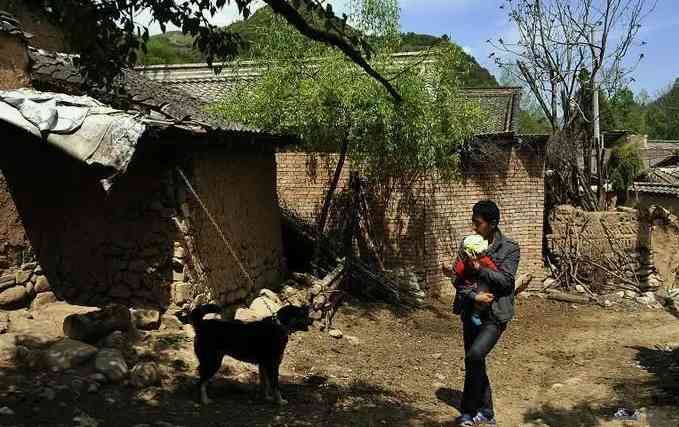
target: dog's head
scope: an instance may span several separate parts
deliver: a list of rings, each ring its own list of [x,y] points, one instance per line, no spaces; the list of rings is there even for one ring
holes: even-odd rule
[[[287,305],[282,308],[277,312],[277,316],[282,324],[291,332],[300,331],[308,331],[310,325],[312,325],[313,321],[310,317],[310,310],[308,305],[301,306]]]

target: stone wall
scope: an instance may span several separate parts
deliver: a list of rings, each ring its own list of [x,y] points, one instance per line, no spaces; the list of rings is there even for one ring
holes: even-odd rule
[[[543,176],[544,155],[543,149],[534,145],[516,145],[504,144],[506,156],[495,164],[478,165],[466,171],[462,182],[449,182],[433,174],[410,182],[370,183],[373,220],[378,226],[375,232],[383,258],[389,268],[412,266],[432,295],[447,294],[450,290],[450,281],[441,274],[441,263],[450,263],[462,238],[471,232],[471,208],[476,201],[489,198],[497,202],[503,214],[501,227],[505,233],[519,242],[522,251],[520,272],[531,272],[538,279],[544,274],[541,254],[544,195]],[[292,209],[309,220],[316,220],[323,202],[323,198],[336,164],[336,154],[279,153],[277,157],[278,189],[281,205]],[[346,190],[351,165],[347,165],[343,171],[338,192]]]
[[[208,286],[217,300],[223,303],[231,303],[257,294],[260,289],[266,287],[274,288],[280,285],[285,268],[282,245],[280,215],[275,187],[276,183],[274,152],[270,146],[262,145],[257,148],[222,150],[200,151],[193,154],[193,182],[196,190],[223,232],[250,277],[247,278],[219,235],[213,224],[193,197],[189,197],[197,253],[208,275]]]
[[[640,210],[621,207],[615,211],[589,212],[570,206],[559,206],[550,213],[549,220],[551,232],[547,237],[548,244],[557,264],[560,259],[571,258],[576,254],[581,258],[590,260],[612,271],[614,275],[608,274],[600,268],[591,268],[590,264],[584,263],[580,271],[584,275],[590,275],[589,279],[594,287],[604,284],[611,286],[618,284],[624,276],[628,284],[637,284],[640,291],[666,286],[673,286],[677,268],[679,264],[675,255],[678,246],[676,217],[665,211],[666,215],[662,219],[647,209]]]
[[[259,150],[239,152],[219,146],[190,155],[188,176],[195,176],[197,189],[229,238],[255,281],[255,289],[245,284],[221,240],[198,208],[174,169],[178,157],[172,146],[138,151],[126,174],[119,176],[108,195],[103,189],[93,168],[85,167],[52,147],[3,125],[2,130],[13,146],[0,157],[0,168],[4,178],[0,179],[0,262],[1,293],[12,288],[12,295],[0,295],[0,300],[22,296],[27,304],[38,292],[38,281],[41,291],[51,291],[59,299],[78,304],[99,306],[112,302],[138,307],[165,307],[172,302],[183,303],[207,283],[220,303],[233,302],[262,287],[276,285],[283,268],[279,218],[274,186],[275,180],[273,151],[263,156]],[[19,295],[17,285],[25,290],[25,296]],[[200,276],[199,271],[206,271],[206,277]]]
[[[1,170],[0,171],[0,271],[6,270],[13,266],[22,265],[24,258],[30,258],[30,244],[27,237],[20,217],[12,198],[8,184]]]
[[[109,302],[117,302],[137,306],[167,306],[170,297],[171,263],[177,232],[172,220],[171,200],[166,190],[167,172],[159,165],[163,162],[149,162],[140,157],[132,163],[128,172],[119,179],[110,193],[105,193],[92,169],[85,167],[53,148],[15,133],[9,139],[13,144],[12,150],[7,150],[0,161],[0,166],[6,179],[19,217],[35,258],[56,296],[78,304],[99,305]]]
[[[547,236],[550,249],[557,254],[567,249],[569,245],[577,244],[582,254],[595,257],[599,257],[610,252],[613,246],[618,250],[628,253],[636,252],[641,248],[647,248],[649,244],[645,224],[640,221],[637,211],[633,209],[620,209],[616,211],[592,212],[587,212],[571,206],[559,206],[550,213],[549,222],[551,229],[551,234]]]

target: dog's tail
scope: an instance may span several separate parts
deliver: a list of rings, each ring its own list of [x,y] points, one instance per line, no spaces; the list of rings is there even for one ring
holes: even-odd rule
[[[222,309],[218,305],[214,304],[206,304],[199,306],[192,310],[189,316],[189,319],[195,331],[198,332],[201,326],[203,321],[203,317],[207,314],[212,313],[221,313]]]

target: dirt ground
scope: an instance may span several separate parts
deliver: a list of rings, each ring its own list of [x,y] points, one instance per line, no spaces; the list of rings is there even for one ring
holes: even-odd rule
[[[450,426],[457,415],[463,375],[463,353],[459,320],[441,303],[410,314],[390,312],[385,306],[352,304],[341,307],[334,324],[344,332],[344,339],[335,339],[317,329],[292,337],[283,366],[282,391],[290,403],[282,409],[256,399],[256,371],[235,363],[226,363],[209,391],[215,403],[205,407],[198,404],[190,336],[180,331],[160,331],[149,334],[143,344],[148,350],[142,357],[158,360],[167,370],[162,386],[139,391],[120,385],[108,385],[93,393],[75,391],[69,385],[83,371],[60,374],[36,373],[6,365],[0,372],[0,405],[13,409],[15,415],[0,415],[0,425],[27,426],[133,426],[141,424],[168,426]],[[571,306],[534,297],[519,300],[518,315],[490,356],[489,369],[494,390],[498,423],[502,426],[616,426],[620,425],[679,426],[679,350],[679,320],[660,310],[634,311]],[[618,407],[642,409],[644,421],[624,424],[611,418]],[[40,394],[43,386],[55,387],[58,395],[50,401]]]

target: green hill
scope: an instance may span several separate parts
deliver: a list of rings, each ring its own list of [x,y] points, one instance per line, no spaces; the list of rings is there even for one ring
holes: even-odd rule
[[[655,100],[646,106],[646,118],[647,130],[650,138],[655,139],[679,140],[679,78],[677,78],[672,86],[668,88]]]
[[[152,36],[147,45],[147,54],[139,54],[139,63],[145,65],[193,63],[205,61],[202,55],[193,45],[193,38],[178,31],[173,31]],[[257,47],[260,43],[261,32],[257,32],[257,28],[266,27],[270,25],[273,15],[272,11],[268,6],[258,10],[246,20],[237,21],[226,27],[230,31],[240,33],[245,45],[239,54],[239,58],[255,59],[259,57]],[[498,86],[496,79],[470,55],[463,53],[463,63],[458,71],[463,72],[467,71],[466,85],[483,87]],[[400,52],[424,50],[436,43],[452,43],[446,37],[441,38],[430,35],[409,32],[402,34]]]

